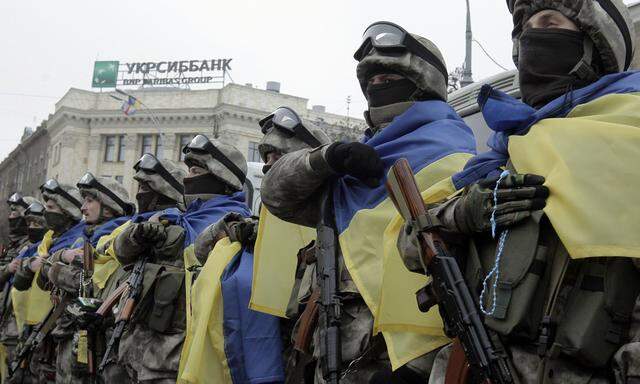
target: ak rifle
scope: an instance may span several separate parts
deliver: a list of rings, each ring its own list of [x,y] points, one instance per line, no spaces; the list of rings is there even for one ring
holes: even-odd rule
[[[395,163],[389,172],[386,185],[392,200],[396,208],[407,222],[417,224],[422,261],[427,273],[433,279],[426,287],[418,292],[418,305],[421,311],[426,312],[432,306],[437,304],[444,322],[447,335],[454,338],[452,356],[449,361],[445,380],[447,384],[460,384],[470,382],[501,384],[509,384],[514,382],[508,358],[496,334],[486,329],[475,302],[465,281],[456,259],[449,254],[445,243],[439,234],[440,226],[429,216],[411,168],[407,160],[402,158]]]
[[[16,352],[14,358],[8,368],[9,377],[13,377],[17,370],[26,368],[26,364],[30,356],[39,348],[46,337],[54,328],[58,319],[64,312],[70,300],[69,296],[64,293],[61,300],[58,304],[51,308],[41,323],[31,333],[28,338]]]
[[[320,288],[319,317],[318,321],[320,336],[320,361],[323,377],[327,384],[336,384],[340,382],[341,369],[340,364],[342,360],[341,355],[340,327],[341,321],[341,299],[339,291],[339,271],[337,234],[333,209],[331,190],[330,186],[327,186],[321,205],[321,217],[317,229],[317,281]]]
[[[112,351],[117,350],[118,345],[124,331],[124,327],[129,321],[132,315],[139,297],[142,292],[142,286],[145,266],[147,261],[147,257],[143,257],[135,264],[131,273],[127,281],[123,284],[106,300],[104,304],[115,302],[122,296],[126,294],[126,299],[115,320],[115,327],[111,337],[106,347],[105,353],[101,362],[98,368],[99,372],[103,370],[109,360]]]
[[[81,280],[80,295],[80,299],[93,299],[93,283],[92,278],[94,271],[94,255],[93,248],[88,238],[86,238],[83,244],[82,264],[83,272]],[[92,377],[96,374],[95,363],[95,333],[88,329],[86,330],[81,330],[81,337],[84,332],[86,336],[86,362],[89,375]],[[78,354],[82,353],[79,349]]]

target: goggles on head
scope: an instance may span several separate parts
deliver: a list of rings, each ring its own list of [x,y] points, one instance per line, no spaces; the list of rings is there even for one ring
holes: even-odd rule
[[[158,174],[166,181],[175,189],[182,194],[184,193],[184,189],[183,185],[178,182],[164,167],[161,163],[154,155],[145,152],[142,156],[134,166],[133,169],[137,172],[141,170],[148,174]]]
[[[57,180],[52,178],[48,180],[40,186],[40,191],[43,193],[57,194],[64,198],[80,209],[82,204],[75,198],[62,188],[57,181]]]
[[[125,215],[129,215],[133,214],[135,209],[132,205],[127,203],[122,200],[114,193],[99,182],[92,173],[88,172],[80,179],[76,186],[80,189],[95,189],[103,193],[114,201],[117,205],[121,207],[125,213]]]
[[[37,202],[33,202],[26,210],[25,212],[25,216],[31,215],[42,216],[44,215],[45,208],[41,203]]]
[[[185,146],[181,151],[185,154],[190,152],[209,153],[214,159],[218,161],[237,177],[242,184],[244,184],[246,176],[242,170],[238,167],[217,148],[209,140],[206,136],[198,134],[194,137],[190,143]]]
[[[259,123],[263,134],[266,134],[274,128],[275,128],[282,132],[289,137],[296,137],[308,145],[313,148],[319,147],[321,144],[319,140],[311,134],[311,133],[302,123],[302,121],[295,111],[287,107],[279,107],[274,112],[262,119]]]
[[[29,205],[27,203],[23,198],[21,194],[16,192],[7,199],[7,204],[12,205],[19,205],[26,209]]]
[[[363,40],[359,48],[354,54],[354,58],[359,62],[363,60],[370,53],[373,48],[380,52],[399,52],[408,51],[416,55],[429,63],[439,70],[447,80],[448,76],[444,63],[435,55],[414,38],[411,34],[406,31],[401,27],[393,23],[384,21],[380,21],[372,24],[366,29],[363,35]]]

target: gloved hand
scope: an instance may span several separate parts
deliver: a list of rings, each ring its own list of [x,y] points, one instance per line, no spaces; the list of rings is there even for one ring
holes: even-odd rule
[[[514,174],[506,176],[500,183],[497,193],[497,204],[495,216],[497,227],[502,228],[511,226],[530,216],[532,212],[539,210],[545,207],[549,192],[548,188],[542,185],[545,180],[543,176],[528,174]],[[498,178],[491,178],[479,182],[467,187],[462,197],[455,207],[455,221],[461,232],[465,234],[473,234],[492,230],[490,221],[494,207],[494,189]]]
[[[134,240],[141,244],[155,244],[162,241],[166,239],[166,230],[164,225],[158,222],[146,221],[148,222],[137,223],[135,227],[132,232],[132,236]]]
[[[380,184],[380,180],[383,176],[384,169],[382,161],[376,151],[371,146],[357,142],[346,143],[338,142],[330,145],[325,152],[325,159],[329,166],[338,174],[348,174],[362,181],[370,187],[376,187]]]
[[[200,262],[203,265],[212,249],[218,241],[225,237],[228,237],[230,232],[230,225],[236,222],[240,222],[244,219],[242,215],[232,212],[230,212],[217,222],[206,227],[200,235],[198,235],[194,244],[194,252],[196,257]]]
[[[243,218],[242,220],[230,224],[229,229],[229,236],[232,241],[239,241],[243,245],[253,245],[257,237],[258,220],[253,218]]]

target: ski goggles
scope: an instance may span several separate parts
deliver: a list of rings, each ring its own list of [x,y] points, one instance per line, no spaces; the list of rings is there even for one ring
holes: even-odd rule
[[[319,147],[321,144],[319,140],[311,134],[311,132],[303,125],[301,120],[295,111],[287,107],[279,107],[272,113],[258,122],[264,135],[266,134],[274,128],[275,128],[284,133],[289,137],[296,137],[308,145],[313,148]]]
[[[377,51],[384,52],[399,52],[408,51],[416,55],[431,64],[442,73],[445,78],[448,78],[446,67],[442,61],[434,54],[425,47],[410,34],[401,27],[393,23],[384,21],[380,21],[372,24],[366,29],[363,35],[363,40],[359,48],[354,54],[354,58],[359,62],[363,60],[371,51],[374,47]]]
[[[55,194],[60,196],[64,198],[80,209],[82,204],[75,198],[62,188],[59,184],[56,179],[48,179],[45,183],[41,185],[40,190],[42,193],[46,193]]]
[[[12,205],[19,205],[26,209],[29,205],[27,203],[23,198],[21,194],[16,192],[12,195],[11,195],[7,201],[7,204]]]
[[[198,134],[194,137],[190,143],[185,146],[181,151],[186,154],[192,151],[194,152],[207,153],[211,155],[214,159],[218,161],[237,177],[241,184],[244,184],[246,176],[244,172],[238,167],[216,147],[209,140],[206,136]]]
[[[148,174],[158,174],[168,183],[175,189],[182,194],[184,193],[184,189],[183,185],[176,180],[164,167],[161,163],[154,155],[145,152],[142,156],[134,166],[134,170],[137,172],[141,170]]]
[[[99,182],[92,173],[88,172],[80,179],[76,186],[80,189],[95,189],[104,194],[113,200],[116,204],[122,208],[126,215],[132,215],[135,209],[134,206],[125,202],[121,199],[114,193]]]
[[[37,202],[33,202],[26,210],[25,212],[25,216],[31,215],[42,216],[44,215],[45,209],[45,208],[41,203]]]

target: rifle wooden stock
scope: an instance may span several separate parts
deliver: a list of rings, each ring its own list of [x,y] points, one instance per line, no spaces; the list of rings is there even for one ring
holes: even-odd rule
[[[501,384],[512,384],[514,380],[509,359],[499,338],[486,327],[477,307],[477,303],[465,281],[457,260],[449,253],[445,243],[439,235],[439,224],[429,215],[407,159],[399,159],[392,167],[389,173],[386,185],[394,205],[407,223],[416,223],[423,262],[427,275],[433,277],[427,288],[418,292],[429,297],[419,296],[419,308],[425,311],[432,305],[437,303],[449,336],[454,338],[453,351],[448,364],[445,384],[460,384],[468,382],[472,376],[479,382]]]
[[[320,298],[320,290],[316,289],[312,293],[300,318],[300,324],[295,338],[294,349],[305,354],[310,354],[309,348],[311,343],[313,333],[316,327],[318,320],[318,301]]]
[[[119,312],[117,321],[128,321],[131,317],[136,305],[136,299],[134,298],[127,298],[123,307],[121,311]]]
[[[113,308],[119,301],[123,295],[125,295],[129,288],[128,284],[125,283],[118,286],[116,290],[109,296],[106,299],[101,305],[95,313],[104,317],[110,312],[111,312]]]

